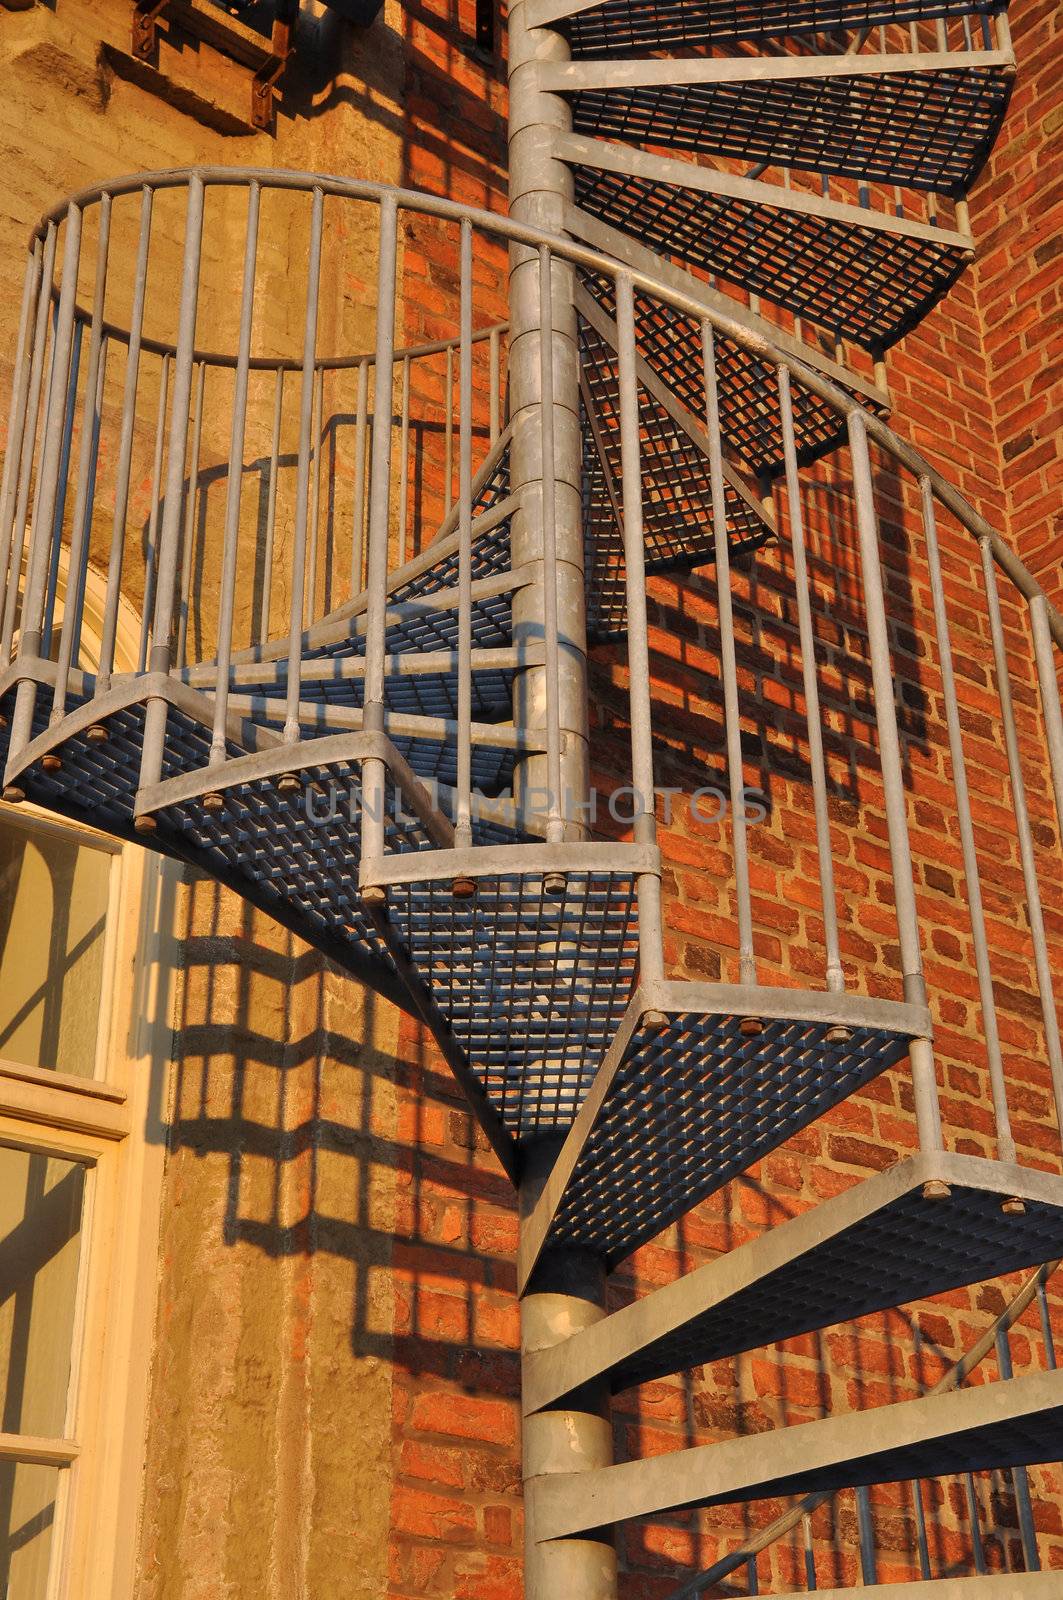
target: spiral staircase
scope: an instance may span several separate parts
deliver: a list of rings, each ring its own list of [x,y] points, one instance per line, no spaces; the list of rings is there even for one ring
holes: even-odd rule
[[[889,426],[885,353],[945,296],[973,254],[964,194],[985,161],[1006,109],[1014,65],[1004,10],[922,0],[518,0],[510,15],[512,214],[505,220],[437,199],[319,175],[213,170],[135,175],[80,194],[44,219],[29,244],[0,503],[5,800],[32,802],[170,855],[224,883],[428,1025],[520,1196],[529,1597],[603,1600],[617,1592],[612,1524],[681,1509],[1058,1458],[1063,1387],[1054,1371],[636,1462],[612,1463],[607,1396],[633,1385],[1063,1255],[1061,1152],[1018,1152],[1009,1109],[1018,1087],[998,1024],[938,523],[957,531],[982,594],[1040,1011],[1037,1069],[1063,1109],[1063,1074],[1044,901],[1063,822],[1062,620],[996,531]],[[896,627],[880,462],[898,479],[924,564],[987,1061],[993,1156],[957,1152],[942,1119],[910,835],[910,805],[894,690]],[[668,717],[651,703],[648,576],[707,569],[718,614],[713,697],[724,736],[736,969],[730,982],[680,982],[666,972],[653,771]],[[743,758],[744,672],[732,591],[783,549],[792,569],[813,836],[822,896],[822,988],[766,978],[755,926]],[[827,461],[849,494],[897,930],[890,983],[842,958],[805,485]],[[602,1313],[603,1278],[636,1249],[856,1091],[887,1072],[905,1078],[920,1144],[894,1166],[612,1316]],[[631,823],[593,823],[586,651],[624,665]],[[377,289],[372,340],[323,351],[331,218],[372,238]],[[423,227],[451,271],[451,328],[436,340],[402,341],[405,241]],[[284,205],[302,270],[279,291],[298,312],[298,348],[268,349],[262,333],[262,240],[280,226],[268,208]],[[244,244],[239,306],[212,345],[210,264],[234,236],[209,207],[239,205]],[[115,662],[118,610],[129,601],[144,620],[134,669]],[[1013,668],[1039,687],[1036,780]],[[1026,800],[1034,780],[1057,806],[1047,861]],[[508,324],[479,269],[509,259]],[[1042,1574],[1010,1574],[1008,1596],[1049,1594]],[[165,242],[179,251],[180,285],[156,263]]]

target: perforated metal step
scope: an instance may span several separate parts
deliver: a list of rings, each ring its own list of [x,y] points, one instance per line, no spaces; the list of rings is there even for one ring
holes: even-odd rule
[[[652,49],[702,45],[728,39],[752,39],[865,27],[971,13],[970,0],[723,0],[604,0],[531,0],[529,23],[541,27],[552,22],[568,37],[575,58],[633,54]],[[985,8],[992,14],[1007,7],[994,5]]]
[[[763,297],[799,316],[874,350],[890,346],[916,325],[948,290],[972,258],[971,244],[960,235],[913,224],[853,206],[836,206],[783,189],[775,192],[790,199],[776,206],[767,185],[728,180],[729,193],[713,192],[704,185],[723,176],[682,162],[653,158],[631,150],[628,170],[605,170],[615,147],[573,137],[558,141],[558,152],[574,166],[576,198],[581,208],[664,254]]]
[[[525,1406],[529,1411],[556,1402],[593,1378],[606,1377],[614,1391],[808,1332],[1058,1258],[1063,1252],[1063,1178],[972,1157],[941,1154],[912,1157],[727,1253],[709,1265],[623,1309],[559,1345],[530,1357],[525,1374]],[[948,1199],[924,1199],[926,1183],[946,1184]],[[1022,1199],[1022,1215],[1004,1213],[1003,1203]]]
[[[926,1008],[805,991],[704,984],[662,983],[640,987],[564,1146],[523,1236],[520,1281],[526,1283],[541,1250],[549,1241],[588,1248],[613,1265],[830,1108],[904,1057],[910,1037],[930,1034]],[[760,1030],[752,1034],[744,1019],[757,1019]]]
[[[546,86],[554,88],[591,79],[595,86],[569,89],[575,132],[650,146],[732,158],[750,163],[788,167],[951,194],[963,194],[983,167],[1000,127],[1010,94],[1014,66],[1006,56],[972,53],[931,58],[948,64],[926,69],[916,57],[799,57],[737,61],[611,62],[607,68],[574,66],[555,70]],[[734,81],[696,82],[698,72],[733,72]],[[668,73],[671,81],[642,83]]]

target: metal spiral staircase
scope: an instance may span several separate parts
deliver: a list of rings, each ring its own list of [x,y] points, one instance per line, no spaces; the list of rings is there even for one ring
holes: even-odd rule
[[[1063,1255],[1062,1064],[1053,982],[1063,769],[1058,673],[1063,623],[1023,564],[955,489],[888,427],[884,351],[925,316],[972,256],[964,192],[980,170],[1006,107],[1013,64],[1004,11],[918,0],[750,0],[714,7],[669,0],[517,0],[510,13],[512,209],[508,220],[428,197],[325,176],[221,169],[146,174],[103,184],[59,206],[34,232],[27,261],[0,506],[5,799],[31,801],[171,855],[228,885],[429,1026],[521,1197],[528,1596],[604,1600],[617,1592],[611,1524],[676,1509],[1043,1461],[1058,1455],[1063,1389],[1055,1371],[635,1462],[612,1464],[609,1392]],[[705,694],[720,714],[727,800],[724,982],[669,977],[653,782],[670,715],[650,697],[652,577],[695,570],[713,613]],[[604,1276],[701,1201],[882,1074],[902,1081],[918,1126],[916,1153],[625,1310],[603,1314]],[[749,668],[740,631],[756,572],[787,579],[809,849],[821,890],[810,954],[823,970],[797,986],[768,948],[751,874]],[[894,692],[904,640],[897,556],[926,599],[930,700],[967,906],[978,1037],[942,1046],[984,1066],[980,1153],[942,1113],[924,943],[937,924],[913,865],[911,747]],[[866,957],[849,942],[832,758],[839,692],[823,644],[821,474],[846,521],[848,631],[865,649],[860,701],[877,839],[889,863],[888,931]],[[1034,1046],[1017,1050],[993,989],[1001,893],[967,756],[970,663],[955,631],[978,636],[988,661],[1039,1015]],[[1010,1121],[1032,1083],[1056,1104],[1049,1141]],[[143,619],[135,668],[115,662],[121,607]],[[603,670],[616,692],[591,732]],[[1028,1573],[1008,1595],[1049,1593]],[[623,787],[628,813],[597,805]]]

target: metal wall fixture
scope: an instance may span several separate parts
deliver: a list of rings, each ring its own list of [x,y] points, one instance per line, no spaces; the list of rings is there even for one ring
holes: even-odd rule
[[[1056,1373],[909,1405],[652,1462],[611,1464],[609,1391],[1063,1254],[1063,1069],[1044,896],[1057,883],[1063,808],[1062,620],[1018,557],[952,486],[887,425],[882,353],[951,283],[969,248],[930,206],[918,222],[878,204],[883,183],[960,196],[1000,121],[1010,67],[1002,13],[922,19],[882,17],[839,0],[786,47],[751,56],[749,42],[773,37],[769,6],[734,21],[734,47],[718,55],[715,7],[517,0],[510,15],[513,205],[508,220],[417,194],[320,175],[214,169],[136,175],[84,191],[41,221],[28,249],[0,503],[0,695],[6,798],[31,800],[206,869],[428,1024],[520,1195],[529,1597],[603,1600],[616,1592],[610,1522],[673,1507],[1049,1459],[1063,1399]],[[726,981],[676,981],[666,969],[654,780],[669,728],[651,702],[653,573],[712,567],[711,702],[720,723],[727,909],[716,922]],[[894,1073],[915,1109],[919,1145],[893,1168],[625,1311],[603,1316],[603,1276],[640,1244],[881,1073]],[[913,863],[913,722],[894,685],[913,630],[933,689],[920,713],[942,753],[934,793],[959,847],[990,1094],[988,1156],[962,1154],[939,1097],[931,1017],[944,1000],[923,957],[937,914]],[[766,949],[747,806],[750,734],[761,710],[746,667],[755,582],[770,575],[795,673],[784,738],[799,758],[820,893],[815,933],[800,936],[821,970],[797,988]],[[998,1021],[986,836],[965,746],[967,666],[952,637],[984,639],[1016,851],[1041,1011],[1036,1043],[1020,1060]],[[847,942],[841,835],[832,815],[840,727],[858,793],[874,790],[891,889],[871,956]],[[1020,1082],[1032,1076],[1056,1102],[1050,1173],[1012,1130]],[[591,748],[588,648],[611,643],[608,761]],[[761,181],[770,161],[869,187],[853,201]],[[847,678],[823,643],[823,573],[844,578]],[[82,660],[80,609],[90,567],[107,593],[99,667]],[[144,617],[139,670],[114,671],[115,617],[124,596]],[[635,150],[632,140],[759,163],[754,176]],[[595,830],[591,808],[613,785],[636,799],[630,821]],[[712,223],[712,261],[693,250],[692,208]],[[730,303],[720,289],[738,270],[761,302]],[[680,44],[683,60],[597,60]],[[929,598],[924,627],[906,611],[905,593]]]

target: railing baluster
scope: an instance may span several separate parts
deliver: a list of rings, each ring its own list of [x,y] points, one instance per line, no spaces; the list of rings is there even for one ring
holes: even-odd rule
[[[351,591],[353,596],[362,593],[363,583],[365,532],[366,446],[368,403],[368,358],[363,358],[359,363],[356,408],[356,432],[354,486],[354,506],[352,528],[352,558]]]
[[[1032,1572],[1041,1570],[1041,1566],[1027,1470],[1024,1465],[1011,1468],[1011,1474],[1019,1520],[1020,1533],[1026,1570]],[[996,1336],[996,1349],[1000,1379],[1009,1382],[1014,1376],[1010,1344],[1010,1329],[999,1329]]]
[[[272,592],[280,443],[283,414],[285,368],[278,365],[275,378],[274,401],[271,436],[265,535],[262,558],[262,590],[260,604],[259,641],[264,643],[269,637]]]
[[[914,1479],[909,1483],[916,1524],[917,1545],[921,1577],[925,1580],[932,1578],[927,1527],[921,1480]]]
[[[1053,1371],[1057,1370],[1057,1362],[1054,1338],[1051,1322],[1048,1301],[1044,1281],[1039,1280],[1037,1286],[1037,1297],[1040,1322],[1045,1351],[1046,1362],[1048,1369]]]
[[[703,372],[709,456],[714,548],[727,761],[729,780],[732,843],[736,885],[740,983],[755,986],[757,979],[753,934],[740,710],[723,469],[722,439],[715,357],[715,342],[711,323],[702,321]],[[743,1020],[743,1032],[760,1032],[760,1020],[754,1016]]]
[[[876,1539],[868,1487],[860,1486],[855,1492],[857,1514],[858,1542],[862,1581],[864,1585],[873,1586],[878,1582]]]
[[[283,736],[285,742],[294,745],[299,739],[299,707],[301,696],[302,649],[310,453],[324,207],[324,192],[316,186],[313,191],[301,376],[298,455],[289,626],[286,713]],[[278,788],[284,793],[300,787],[295,774],[285,774],[279,779]]]
[[[1028,602],[1041,703],[1049,752],[1056,812],[1058,840],[1063,849],[1063,711],[1061,707],[1060,688],[1048,619],[1047,599],[1042,592]]]
[[[491,445],[495,445],[501,430],[501,407],[500,336],[499,329],[493,328],[489,336],[489,389],[490,441]]]
[[[209,762],[212,766],[225,761],[230,668],[231,663],[245,444],[249,365],[251,353],[260,206],[260,185],[253,179],[249,186],[236,370],[228,470],[217,644],[214,718]],[[208,809],[220,809],[220,796],[206,795],[203,804]]]
[[[810,586],[806,554],[789,371],[784,365],[777,369],[792,552],[801,650],[803,683],[816,830],[819,873],[824,922],[827,986],[830,991],[843,992],[845,983],[841,960],[823,740]]]
[[[52,519],[50,557],[43,614],[40,653],[43,658],[49,658],[52,648],[65,514],[70,475],[70,462],[77,403],[83,334],[83,322],[77,319],[74,328],[59,460],[57,494]]]
[[[1053,991],[1053,982],[1038,881],[1034,847],[1023,776],[994,560],[988,539],[981,539],[980,545],[997,683],[1024,885],[1047,1050],[1052,1079],[1058,1128],[1063,1134],[1063,1053]]]
[[[176,608],[178,567],[183,519],[182,489],[185,475],[199,287],[205,185],[198,172],[189,177],[170,429],[167,450],[167,474],[157,562],[156,590],[149,669],[152,674],[167,675],[172,667],[172,623]],[[143,789],[159,783],[162,774],[168,711],[166,699],[152,696],[146,703],[139,788]],[[134,823],[139,832],[154,830],[154,818],[143,814]]]
[[[454,383],[453,366],[453,343],[448,343],[446,353],[445,463],[444,474],[445,513],[449,514],[453,501],[453,387]]]
[[[141,210],[124,384],[122,416],[117,457],[111,544],[109,554],[97,684],[97,696],[109,689],[114,664],[129,495],[136,406],[153,209],[153,190],[145,185],[141,197]]]
[[[563,798],[561,794],[559,683],[560,667],[558,629],[556,475],[554,427],[554,357],[552,278],[552,257],[548,246],[539,246],[540,365],[540,402],[542,473],[543,589],[545,664],[548,810],[546,838],[548,843],[561,843],[564,837]],[[564,881],[547,881],[547,892],[564,892]]]
[[[655,846],[657,836],[655,807],[644,536],[633,285],[630,276],[621,272],[616,279],[616,310],[621,450],[622,526],[625,556],[632,764],[632,783],[636,813],[633,828],[636,843]],[[641,982],[656,982],[664,977],[661,883],[656,873],[639,873],[637,885]]]
[[[323,440],[324,368],[318,365],[314,390],[311,427],[313,442],[307,561],[308,573],[305,593],[304,622],[307,627],[315,618],[318,581],[318,547],[319,539],[321,459]]]
[[[949,747],[976,969],[995,1118],[999,1159],[1010,1162],[1016,1159],[1015,1143],[1010,1124],[1006,1081],[1000,1039],[975,837],[943,579],[933,491],[928,477],[920,478],[922,516]],[[1020,1202],[1007,1200],[1004,1206],[1015,1208]]]
[[[921,955],[903,773],[879,545],[878,523],[864,417],[857,409],[847,415],[871,667],[905,999],[909,1004],[926,1005],[927,998]],[[909,1046],[919,1143],[923,1151],[942,1148],[942,1130],[931,1040],[914,1038]],[[942,1183],[934,1180],[923,1189],[926,1198],[944,1198],[948,1191]]]
[[[66,211],[63,265],[50,368],[42,453],[38,470],[38,496],[30,536],[30,549],[17,662],[35,662],[40,657],[44,601],[59,485],[58,472],[63,443],[65,419],[69,403],[68,382],[72,354],[82,223],[81,208],[71,202]],[[19,757],[31,737],[37,690],[36,682],[28,676],[19,680],[10,731],[9,762]],[[16,789],[10,797],[20,799],[22,791]],[[47,279],[41,293],[47,294]]]
[[[95,500],[107,363],[110,347],[110,337],[105,333],[102,338],[96,385],[96,395],[92,418],[93,434],[87,475],[85,535],[76,568],[68,579],[67,606],[73,608],[69,636],[70,662],[75,668],[80,667],[84,605],[89,559],[92,511]],[[66,626],[64,621],[64,644],[67,637]]]
[[[459,268],[460,289],[459,410],[459,499],[457,705],[457,787],[455,811],[454,842],[456,848],[468,848],[472,842],[471,812],[472,596],[472,504],[471,500],[472,394],[472,230],[467,218],[461,224]],[[454,880],[454,894],[466,897],[474,892],[474,884],[468,877]]]
[[[363,726],[367,732],[382,732],[385,725],[384,699],[392,410],[397,250],[397,200],[393,193],[381,199],[373,424],[369,511],[365,669]],[[363,761],[362,863],[376,862],[384,855],[386,778],[384,761],[374,758]],[[363,893],[367,903],[379,903],[386,898],[386,891],[373,888]]]
[[[404,356],[402,364],[400,442],[398,563],[404,566],[408,553],[409,444],[411,363],[409,356]]]
[[[988,1570],[981,1530],[979,1510],[976,1493],[973,1474],[968,1470],[964,1475],[966,1502],[971,1531],[972,1553],[976,1575],[986,1575]]]
[[[57,236],[57,228],[54,222],[47,226],[42,255],[42,268],[38,288],[29,384],[11,542],[7,568],[9,577],[4,605],[2,637],[0,641],[0,660],[6,665],[11,653],[18,602],[26,531],[26,517],[37,437],[41,420],[41,399]]]
[[[169,395],[170,356],[168,352],[162,356],[153,453],[149,516],[146,542],[143,598],[141,610],[141,630],[137,669],[141,674],[146,670],[151,640],[152,610],[155,590],[160,497]]]
[[[104,193],[100,205],[93,301],[75,499],[67,581],[67,590],[50,721],[54,726],[65,714],[67,688],[71,664],[75,657],[75,640],[80,638],[83,563],[87,555],[94,505],[95,469],[98,452],[106,339],[102,327],[107,280],[112,196]]]
[[[16,587],[18,574],[11,575],[11,555],[15,505],[22,455],[28,437],[32,449],[32,435],[27,433],[27,412],[32,366],[33,333],[37,300],[41,285],[42,239],[36,236],[27,257],[13,371],[7,442],[2,479],[0,483],[0,627],[6,605],[9,583]],[[6,651],[0,657],[0,666],[6,666]]]
[[[187,666],[187,649],[196,517],[198,501],[198,478],[205,395],[206,363],[200,360],[196,377],[192,440],[184,504],[184,526],[180,583],[180,598],[177,641],[175,649],[175,664],[180,668]]]

